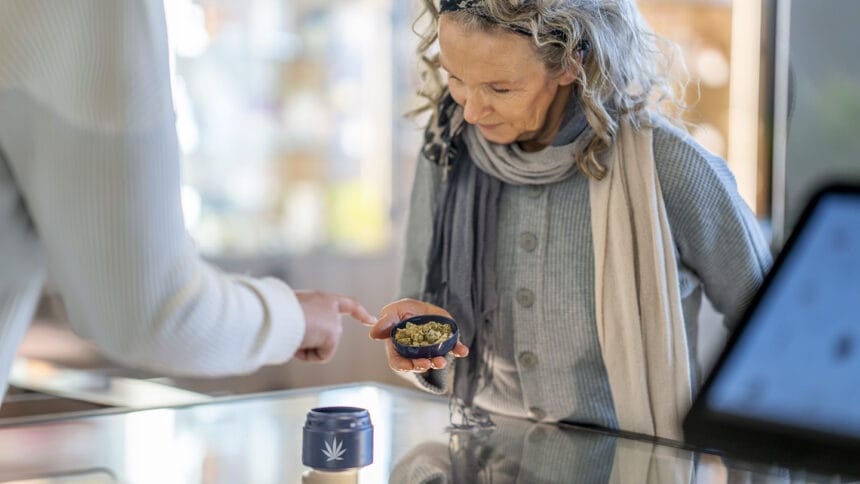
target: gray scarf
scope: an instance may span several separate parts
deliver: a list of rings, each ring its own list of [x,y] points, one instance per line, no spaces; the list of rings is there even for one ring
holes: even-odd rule
[[[572,96],[562,122],[562,126],[548,150],[555,156],[531,157],[515,144],[501,145],[489,142],[473,127],[464,122],[462,108],[447,94],[440,103],[437,116],[429,124],[425,133],[424,156],[443,167],[444,179],[436,200],[433,219],[433,233],[427,261],[427,271],[422,298],[449,311],[458,323],[461,342],[470,348],[469,357],[456,359],[452,404],[452,423],[453,427],[483,425],[488,422],[485,416],[474,407],[473,402],[479,387],[488,385],[492,377],[495,312],[497,308],[496,279],[496,245],[499,197],[502,183],[518,185],[543,185],[564,180],[576,171],[573,149],[582,149],[575,143],[572,151],[568,143],[590,137],[580,135],[588,127],[577,96]]]

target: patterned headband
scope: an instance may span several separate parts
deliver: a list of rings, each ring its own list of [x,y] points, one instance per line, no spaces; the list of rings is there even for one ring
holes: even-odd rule
[[[475,9],[483,7],[483,0],[441,0],[440,11],[445,12],[460,10]]]
[[[461,10],[468,11],[493,23],[499,23],[488,15],[484,6],[484,0],[440,0],[440,13],[459,11]],[[532,33],[527,29],[521,26],[504,24],[504,27],[521,34],[532,37]],[[590,48],[590,42],[586,39],[582,39],[577,45],[576,49],[581,52],[585,56]],[[563,41],[566,39],[566,34],[562,30],[557,30],[550,33],[555,37]]]

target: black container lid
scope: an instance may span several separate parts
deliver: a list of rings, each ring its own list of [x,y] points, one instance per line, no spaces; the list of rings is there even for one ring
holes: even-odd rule
[[[373,429],[368,410],[356,407],[335,406],[314,408],[308,412],[303,429],[303,444],[302,461],[305,466],[322,470],[338,470],[363,467],[373,462]]]

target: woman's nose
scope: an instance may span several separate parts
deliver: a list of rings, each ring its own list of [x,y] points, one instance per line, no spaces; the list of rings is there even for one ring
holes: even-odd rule
[[[476,124],[483,116],[487,109],[487,105],[486,104],[478,93],[474,92],[468,94],[463,103],[465,121],[471,124]]]

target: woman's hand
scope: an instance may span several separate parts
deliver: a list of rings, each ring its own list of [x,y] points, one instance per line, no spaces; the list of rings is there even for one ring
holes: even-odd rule
[[[380,317],[370,330],[370,338],[378,340],[385,340],[389,366],[394,370],[400,372],[425,372],[430,369],[440,369],[445,367],[447,363],[446,357],[442,356],[431,358],[418,358],[414,359],[406,358],[397,353],[392,342],[390,335],[391,328],[402,320],[415,316],[428,314],[439,315],[451,318],[450,314],[445,310],[437,306],[413,299],[402,299],[386,305],[382,310]],[[464,357],[468,355],[469,351],[467,347],[458,341],[450,353],[456,357]]]

